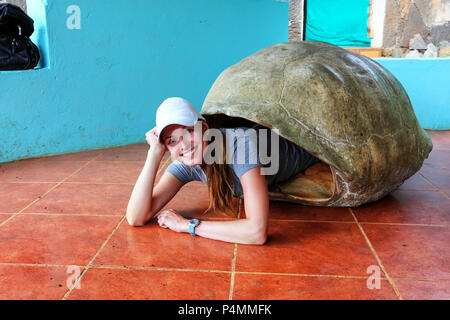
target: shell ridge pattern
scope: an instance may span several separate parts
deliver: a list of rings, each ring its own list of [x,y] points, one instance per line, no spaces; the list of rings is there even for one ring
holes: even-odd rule
[[[393,139],[396,135],[404,133],[403,131],[399,130],[398,131],[384,135],[383,136],[375,133],[372,133],[365,142],[361,143],[360,146],[368,145],[373,137],[377,137],[381,140],[383,140],[387,138],[388,137],[392,137]]]
[[[370,135],[364,142],[360,143],[356,146],[349,142],[347,135],[345,141],[332,141],[328,138],[316,133],[310,128],[295,117],[291,115],[289,111],[282,102],[285,84],[285,70],[288,65],[300,59],[301,58],[295,58],[288,62],[284,67],[282,71],[283,78],[282,79],[282,87],[278,103],[283,109],[288,116],[290,118],[294,120],[304,127],[307,131],[311,132],[315,136],[321,138],[328,142],[332,145],[340,145],[340,144],[348,146],[355,148],[358,148],[365,145],[368,145],[373,137],[377,137],[382,140],[384,140],[388,137],[393,137],[404,132],[400,131],[402,130],[398,130],[382,136],[375,133],[371,133]],[[345,86],[343,86],[344,89],[356,103],[356,101],[352,94],[350,94]],[[371,74],[375,79],[382,80],[381,77],[377,77],[372,71]],[[319,76],[323,83],[326,83],[320,74],[316,74]],[[346,134],[344,129],[344,135]]]
[[[345,141],[339,140],[341,141],[335,141],[331,143],[334,145],[340,145],[340,144],[348,146],[355,147],[348,139],[347,135],[346,134],[346,130],[342,130],[343,133],[346,139]],[[326,84],[326,82],[323,78],[320,73],[315,74],[321,79],[322,83]],[[331,141],[330,139],[326,139],[327,141]],[[344,127],[343,129],[345,129]]]
[[[395,86],[390,77],[386,73],[383,68],[380,68],[373,60],[363,56],[360,58],[368,64],[372,66],[373,68],[377,70],[377,74],[370,68],[368,68],[369,73],[375,81],[374,82],[377,87],[382,89],[382,92],[388,92],[390,96],[394,95],[395,91]],[[390,109],[397,115],[401,123],[401,126],[406,126],[407,124],[402,115],[401,108],[399,108],[399,104],[397,100],[396,102],[392,107],[392,103],[388,103],[391,107]],[[388,102],[391,102],[390,98]]]
[[[288,65],[298,60],[300,60],[300,58],[295,58],[288,62],[284,67],[282,71],[282,87],[279,100],[278,103],[282,108],[284,110],[288,117],[292,119],[298,123],[308,131],[315,136],[321,138],[329,143],[329,144],[334,145],[342,144],[346,145],[350,143],[343,142],[339,141],[334,142],[330,140],[330,139],[319,134],[315,132],[310,128],[298,119],[290,114],[290,113],[287,109],[282,102],[285,84],[285,70]]]

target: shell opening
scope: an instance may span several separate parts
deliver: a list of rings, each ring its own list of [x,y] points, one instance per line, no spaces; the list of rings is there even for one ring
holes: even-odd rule
[[[336,177],[330,165],[322,161],[307,168],[304,172],[300,173],[288,180],[276,185],[269,186],[269,199],[275,200],[299,203],[308,205],[325,206],[333,199],[336,193]],[[209,115],[203,114],[210,126],[214,128],[228,128],[242,126],[251,127],[257,123],[243,118],[228,116],[224,114],[217,114]],[[260,124],[270,129],[270,125],[260,122]]]

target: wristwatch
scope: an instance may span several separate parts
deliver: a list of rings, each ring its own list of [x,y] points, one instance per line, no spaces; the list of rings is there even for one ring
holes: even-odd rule
[[[191,219],[189,222],[189,231],[191,235],[196,236],[195,231],[195,227],[196,227],[200,224],[200,220],[198,219]]]

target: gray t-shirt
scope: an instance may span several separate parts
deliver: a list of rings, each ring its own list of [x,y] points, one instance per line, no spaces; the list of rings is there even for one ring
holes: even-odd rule
[[[265,175],[266,181],[269,186],[277,184],[290,178],[303,171],[313,164],[320,161],[302,148],[278,135],[278,159],[275,159],[277,153],[272,153],[271,135],[276,133],[260,125],[252,127],[259,133],[255,135],[247,135],[249,127],[225,128],[220,128],[223,134],[227,136],[227,143],[230,150],[234,150],[232,163],[226,162],[231,166],[233,174],[233,182],[232,187],[234,196],[239,196],[243,194],[243,191],[240,179],[244,173],[256,166],[269,167],[273,164],[266,161],[270,158],[274,161],[278,161],[278,169],[275,173]],[[173,175],[184,184],[191,181],[200,181],[206,184],[207,180],[206,174],[199,165],[190,167],[176,160],[168,166],[166,170]],[[262,161],[260,147],[260,138],[259,129],[264,129],[267,134],[266,138],[268,151],[264,150],[262,154],[268,157]],[[243,155],[243,150],[245,150],[245,158]]]

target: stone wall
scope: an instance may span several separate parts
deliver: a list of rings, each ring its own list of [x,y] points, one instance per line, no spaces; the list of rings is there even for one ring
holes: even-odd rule
[[[386,0],[386,13],[383,38],[383,47],[400,47],[405,48],[409,46],[409,40],[413,38],[416,34],[420,34],[426,43],[432,43],[437,46],[443,40],[450,41],[450,0]]]
[[[23,9],[26,13],[26,0],[0,0],[0,3],[10,3],[18,6]]]

